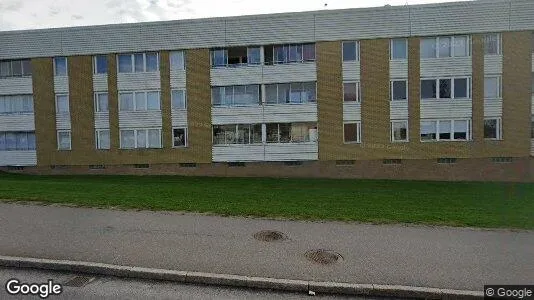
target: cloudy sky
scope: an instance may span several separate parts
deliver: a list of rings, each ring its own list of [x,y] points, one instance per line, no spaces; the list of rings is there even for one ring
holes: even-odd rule
[[[270,0],[266,1],[250,0],[0,0],[0,31],[22,29],[30,29],[56,27],[149,21],[183,19],[268,13],[361,7],[382,6],[386,4],[397,5],[446,2],[453,2],[449,0],[434,1],[428,0]]]

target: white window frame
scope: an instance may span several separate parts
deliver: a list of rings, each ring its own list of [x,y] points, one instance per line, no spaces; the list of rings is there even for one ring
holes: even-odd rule
[[[109,150],[111,145],[111,142],[110,129],[96,129],[95,132],[96,149],[99,150]],[[101,144],[100,133],[106,131],[107,131],[110,140],[109,141],[109,147],[105,148],[101,146]]]
[[[408,59],[408,54],[409,56],[408,49],[408,39],[406,38],[393,38],[391,39],[390,40],[390,60],[393,61],[404,61]],[[393,58],[393,42],[396,40],[403,40],[405,41],[406,57],[404,58]]]
[[[159,52],[155,51],[149,51],[147,52],[125,53],[120,53],[116,55],[117,70],[117,74],[139,73],[150,73],[159,72],[160,70],[160,56]],[[126,56],[129,55],[131,60],[131,68],[130,72],[120,72],[119,60],[119,56]],[[155,53],[157,58],[157,69],[154,71],[147,71],[147,61],[146,57],[147,53]],[[143,56],[143,71],[135,71],[135,55],[139,55],[140,54],[144,55]]]
[[[161,91],[159,90],[146,90],[138,91],[140,90],[136,91],[119,91],[118,104],[119,111],[123,112],[142,111],[161,111]],[[121,110],[121,94],[132,94],[133,100],[133,110]],[[148,98],[147,94],[151,92],[156,92],[158,93],[159,105],[159,109],[148,109]],[[141,93],[145,94],[144,95],[144,100],[145,108],[147,109],[137,109],[136,96],[136,94],[140,94]],[[109,97],[108,99],[108,108],[109,106]]]
[[[348,122],[343,122],[343,143],[346,144],[361,144],[362,137],[361,126],[361,121],[352,121]],[[347,124],[357,124],[357,140],[355,141],[345,141],[345,125]]]
[[[420,57],[420,59],[426,59],[445,58],[464,57],[468,57],[472,56],[471,36],[469,35],[453,35],[451,36],[445,36],[427,37],[424,39],[434,39],[434,48],[435,52],[433,57]],[[456,56],[454,52],[454,48],[455,40],[458,37],[467,37],[466,42],[467,52],[465,56]],[[450,56],[446,56],[442,57],[439,55],[440,39],[441,38],[450,38]]]
[[[93,75],[105,75],[109,72],[108,71],[107,69],[105,73],[97,73],[97,58],[100,56],[104,56],[107,60],[107,56],[103,54],[93,55]],[[109,63],[108,66],[109,68]]]
[[[148,149],[161,149],[162,147],[162,129],[160,128],[154,128],[150,127],[152,128],[120,128],[119,133],[120,149],[126,150],[141,149],[141,150]],[[133,131],[134,133],[134,147],[132,148],[124,148],[122,144],[122,135],[123,131]],[[148,132],[150,130],[158,130],[159,134],[159,143],[160,147],[148,147],[149,145]],[[145,131],[145,146],[147,147],[138,147],[138,131]]]
[[[408,120],[392,120],[390,123],[391,129],[390,134],[391,132],[391,142],[397,143],[404,142],[409,142],[409,126],[408,128],[409,123]],[[402,140],[395,140],[394,135],[394,123],[404,123],[406,128],[406,139]]]
[[[169,62],[170,70],[173,71],[178,71],[185,70],[185,51],[181,50],[175,50],[169,52]],[[173,53],[181,53],[181,63],[182,67],[180,68],[173,68],[171,57]],[[159,55],[158,57],[158,62],[159,60]],[[158,69],[159,71],[159,67],[158,65]]]
[[[56,94],[55,95],[55,100],[56,114],[66,114],[70,113],[70,101],[69,94],[67,93],[58,93]],[[59,112],[58,100],[59,99],[57,98],[61,96],[66,96],[67,100],[67,111],[63,112]]]
[[[212,91],[211,98],[212,107],[253,107],[257,105],[260,106],[264,103],[262,103],[263,100],[261,94],[262,96],[262,84],[245,84],[241,85],[237,85],[219,86],[212,86]],[[237,87],[238,86],[245,86],[245,90],[247,90],[247,87],[252,86],[258,86],[258,95],[257,93],[258,98],[258,102],[253,104],[235,104],[235,87]],[[224,93],[223,98],[227,97],[226,96],[226,90],[230,88],[232,89],[232,103],[230,104],[218,105],[214,105],[213,98],[213,89],[216,88],[224,88]]]
[[[54,76],[58,76],[65,77],[69,75],[68,70],[68,57],[64,56],[58,56],[53,58],[53,66]],[[63,75],[57,75],[56,70],[57,72],[56,63],[56,59],[58,58],[64,58],[65,60],[65,74]]]
[[[495,138],[486,138],[484,137],[485,140],[502,140],[503,135],[502,126],[502,118],[500,117],[486,117],[484,118],[484,122],[487,120],[497,120],[497,137]]]
[[[259,87],[261,88],[260,93],[262,95],[264,95],[264,99],[260,99],[264,105],[277,105],[281,104],[286,105],[297,105],[313,103],[317,103],[317,82],[315,81],[307,81],[303,82],[291,82],[281,83],[263,84]],[[279,85],[288,84],[289,86],[289,90],[290,96],[292,90],[291,88],[292,84],[301,84],[301,86],[306,83],[310,83],[311,82],[315,83],[315,99],[312,100],[314,101],[307,100],[304,102],[280,102],[279,95]],[[265,88],[268,85],[275,85],[276,87],[276,97],[277,95],[276,103],[268,103],[267,100]]]
[[[94,95],[94,103],[95,113],[105,112],[109,112],[109,93],[107,92],[95,92]],[[106,111],[101,111],[100,109],[99,98],[101,94],[106,94],[108,98],[108,106]]]
[[[186,148],[189,146],[188,139],[188,127],[172,127],[172,139],[171,144],[172,142],[172,148]],[[174,130],[177,129],[184,129],[185,142],[184,146],[175,146],[174,143]],[[213,133],[212,134],[213,136]]]
[[[436,100],[472,100],[472,80],[470,76],[458,76],[454,77],[441,77],[437,78],[433,77],[429,78],[420,78],[420,88],[422,81],[432,80],[436,81],[436,98],[423,98],[422,92],[420,95],[421,100],[429,101]],[[455,98],[455,79],[467,79],[467,98]],[[442,80],[451,80],[451,98],[440,98],[440,88],[439,81]]]
[[[485,40],[484,43],[484,55],[487,56],[502,55],[502,35],[499,33],[486,33],[483,38],[486,39],[488,35],[489,36],[493,35],[497,35],[497,53],[495,54],[486,54],[485,47]]]
[[[72,150],[72,135],[71,130],[57,130],[57,136],[56,134],[57,142],[57,150],[62,151],[67,151]],[[60,133],[68,133],[69,137],[69,147],[64,149],[60,147],[60,139],[59,137]]]
[[[497,78],[497,97],[495,98],[486,97],[485,92],[485,86],[484,89],[484,99],[502,99],[502,76],[500,75],[496,75],[490,74],[492,75],[485,75],[484,78],[484,83],[487,78]]]
[[[10,67],[9,66],[10,74],[4,76],[0,75],[0,78],[4,78],[23,77],[31,77],[33,73],[33,71],[31,65],[31,59],[16,59],[14,60],[0,60],[0,63],[8,63]],[[15,75],[13,72],[13,63],[18,61],[21,65],[21,75]],[[30,70],[32,70],[32,73],[28,74],[25,75],[24,61],[28,61],[30,65]],[[54,71],[55,73],[55,69],[54,67]]]
[[[341,55],[342,61],[343,63],[350,62],[359,62],[360,60],[360,44],[359,40],[347,40],[342,42],[342,48],[341,46],[342,52],[342,57]],[[356,55],[355,60],[346,60],[348,61],[343,60],[344,56],[344,44],[346,43],[355,43],[355,51]]]
[[[361,86],[360,81],[344,81],[343,84],[343,103],[361,103],[362,99],[361,98]],[[356,101],[346,101],[345,98],[344,85],[346,84],[356,84]]]
[[[179,110],[183,110],[187,109],[188,105],[187,100],[187,96],[186,89],[184,88],[178,88],[176,89],[171,89],[171,109]],[[173,104],[173,91],[181,91],[183,92],[184,102],[184,107],[182,108],[176,108],[172,106]],[[160,106],[161,108],[161,104],[160,102]],[[161,103],[161,98],[160,101]]]
[[[419,133],[420,141],[423,142],[467,142],[472,140],[472,119],[421,119],[420,122],[435,122],[436,126],[436,140],[425,140],[421,139],[421,132]],[[466,139],[454,139],[454,125],[455,121],[467,121],[467,126]],[[440,122],[450,122],[450,131],[451,139],[440,139]]]
[[[408,90],[409,92],[408,85],[408,79],[404,78],[401,78],[397,79],[391,79],[390,82],[390,101],[408,101]],[[393,90],[394,92],[393,84],[394,82],[398,82],[399,81],[404,81],[405,83],[405,87],[406,99],[394,99],[394,95]]]

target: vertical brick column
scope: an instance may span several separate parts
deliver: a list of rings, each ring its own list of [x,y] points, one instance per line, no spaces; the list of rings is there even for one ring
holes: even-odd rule
[[[110,129],[110,151],[116,153],[120,146],[119,135],[118,103],[117,72],[117,63],[115,54],[108,54],[107,58],[108,64],[108,101]]]
[[[163,148],[172,148],[172,131],[171,108],[171,95],[170,78],[169,51],[160,51],[160,75],[161,89],[160,93],[161,97],[162,127],[162,144]]]
[[[472,130],[476,153],[480,153],[484,138],[484,36],[480,34],[472,35]]]
[[[410,149],[414,150],[419,148],[420,142],[420,42],[419,38],[413,37],[408,39],[408,93],[409,133],[409,139]]]

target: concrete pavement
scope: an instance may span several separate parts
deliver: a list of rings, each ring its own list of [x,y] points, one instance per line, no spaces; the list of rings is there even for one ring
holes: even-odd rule
[[[86,261],[122,265],[178,270],[277,278],[367,284],[365,283],[444,288],[481,291],[484,284],[531,284],[534,277],[534,231],[483,230],[417,226],[350,224],[338,222],[309,222],[235,218],[166,212],[144,212],[12,204],[2,203],[0,207],[0,255]],[[331,249],[341,254],[343,259],[331,265],[322,265],[308,261],[304,254],[311,249]],[[288,240],[276,242],[262,242],[253,238],[254,233],[267,229],[281,231],[288,236]]]

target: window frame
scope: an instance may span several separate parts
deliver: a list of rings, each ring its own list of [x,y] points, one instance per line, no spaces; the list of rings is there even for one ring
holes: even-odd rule
[[[361,94],[360,81],[343,81],[343,103],[361,103]],[[345,84],[355,84],[356,86],[356,101],[348,100],[345,99]]]
[[[55,78],[57,76],[64,77],[69,75],[68,68],[68,57],[64,56],[58,56],[53,58],[53,64],[54,74]],[[65,74],[61,75],[58,75],[57,72],[57,59],[64,59],[65,61]]]
[[[56,93],[55,96],[55,100],[56,114],[70,114],[70,104],[69,93]],[[66,111],[62,111],[60,112],[58,108],[59,108],[58,101],[58,97],[62,97],[60,96],[65,96],[67,100],[67,109]]]
[[[245,84],[243,85],[238,85],[216,86],[211,86],[211,103],[212,107],[247,107],[262,106],[262,84]],[[235,104],[235,87],[245,87],[245,92],[249,86],[258,86],[258,92],[256,102],[253,104]],[[214,105],[214,99],[213,94],[214,89],[218,89],[219,92],[222,87],[224,89],[223,96],[221,99],[221,105]],[[224,103],[226,96],[226,92],[228,88],[232,89],[231,103],[229,104]]]
[[[435,89],[436,98],[423,98],[422,91],[420,94],[420,100],[428,101],[437,100],[447,100],[451,101],[456,100],[472,100],[472,76],[458,76],[456,77],[438,77],[420,78],[420,90],[422,90],[422,85],[421,87],[423,81],[427,81],[434,80],[436,83],[436,91]],[[467,97],[463,97],[459,98],[455,97],[455,79],[466,79],[467,85]],[[440,80],[451,80],[451,98],[440,98]]]
[[[97,113],[109,112],[109,93],[107,92],[94,92],[94,112]],[[99,99],[101,94],[106,94],[107,98],[107,110],[101,110],[100,108],[100,104]]]
[[[496,99],[502,99],[502,77],[501,75],[493,74],[489,74],[484,76],[484,99],[491,99],[489,100]],[[496,78],[497,80],[497,97],[486,97],[486,79],[490,79],[491,78]]]
[[[361,144],[362,139],[361,124],[363,122],[359,121],[349,121],[347,122],[343,122],[343,143],[346,144]],[[356,132],[357,138],[356,136],[356,141],[346,141],[345,138],[345,125],[353,125],[351,124],[356,124],[357,127]]]
[[[421,137],[422,134],[421,131],[422,126],[420,124],[420,134],[419,132],[420,141],[425,143],[430,142],[467,142],[472,141],[472,119],[465,119],[461,118],[457,119],[450,119],[421,119],[419,123],[428,122],[435,122],[435,132],[436,138],[431,140],[423,140]],[[467,121],[466,135],[466,139],[458,139],[454,138],[455,132],[456,134],[455,127],[455,122],[463,122]],[[450,122],[450,139],[440,139],[440,122]]]
[[[18,130],[20,131],[0,131],[0,140],[4,141],[0,145],[3,144],[3,148],[0,148],[0,152],[11,151],[36,151],[36,142],[35,131]],[[7,142],[7,134],[11,134],[14,135],[15,147],[13,148],[8,147]],[[19,147],[17,142],[20,135],[25,135],[26,145],[28,147]],[[30,139],[30,135],[32,138]],[[30,145],[31,140],[32,142]]]
[[[187,96],[186,89],[184,88],[174,88],[176,89],[171,89],[171,109],[178,110],[186,110],[188,106],[187,100]],[[173,100],[173,92],[175,92],[176,91],[181,91],[183,95],[184,108],[177,108],[173,106],[174,101]]]
[[[180,71],[185,70],[186,66],[185,57],[185,51],[183,50],[174,50],[169,52],[169,67],[170,71]],[[172,61],[171,56],[172,58],[173,53],[181,53],[180,57],[181,67],[182,68],[179,68],[173,67]],[[159,61],[159,58],[158,59]]]
[[[278,44],[273,44],[266,47],[272,47],[272,61],[270,64],[274,65],[285,64],[300,63],[304,63],[315,62],[317,59],[317,52],[316,43],[315,42],[311,43],[300,43]],[[314,53],[314,59],[304,59],[304,49],[305,45],[313,45]],[[299,60],[291,60],[290,55],[292,47],[300,47],[301,59]],[[275,52],[275,47],[282,47],[284,54],[284,61],[279,61],[276,56],[277,52]],[[264,61],[265,63],[265,56]],[[265,49],[265,45],[264,48]]]
[[[149,51],[145,52],[125,53],[120,53],[116,54],[117,72],[117,74],[141,73],[152,73],[159,72],[160,70],[160,53],[157,51]],[[131,63],[131,67],[129,72],[121,72],[120,69],[120,64],[119,57],[122,56],[130,56]],[[147,71],[147,59],[146,57],[148,53],[152,54],[156,54],[157,63],[156,70],[152,71]],[[136,63],[135,57],[136,55],[140,55],[142,54],[143,56],[143,71],[136,71],[135,65]]]
[[[103,54],[93,55],[93,75],[103,75],[108,73],[108,67],[109,65],[107,61],[107,55]],[[106,72],[98,72],[98,58],[100,57],[104,57],[106,60]]]
[[[275,83],[263,84],[264,90],[263,92],[265,101],[261,104],[268,105],[299,105],[304,104],[317,103],[317,81],[306,81],[304,82],[293,82]],[[308,100],[303,101],[301,96],[301,102],[291,102],[290,98],[288,102],[281,102],[279,91],[279,85],[289,85],[289,94],[291,99],[292,83],[293,84],[300,84],[304,91],[304,84],[308,84],[312,82],[315,86],[315,90],[314,94],[316,99]],[[276,103],[268,102],[266,89],[268,85],[272,85],[276,86]],[[261,99],[261,93],[260,96]]]
[[[172,148],[186,148],[189,146],[188,141],[188,127],[181,127],[177,126],[179,127],[172,127],[172,139],[171,144],[172,142]],[[175,136],[174,135],[174,130],[180,130],[178,129],[183,129],[184,131],[184,135],[185,141],[183,146],[175,146],[174,143]]]
[[[118,94],[118,108],[119,112],[125,112],[146,111],[152,111],[156,112],[161,111],[161,90],[137,90],[135,91],[119,91]],[[122,110],[121,107],[122,102],[121,101],[121,94],[132,94],[133,108],[133,110]],[[159,108],[157,109],[149,109],[148,106],[148,93],[152,93],[153,92],[157,92],[158,94],[158,98]],[[136,95],[143,93],[144,95],[144,105],[145,109],[137,109]],[[109,107],[109,102],[108,103],[108,109]],[[109,101],[109,97],[108,100]]]
[[[31,65],[31,59],[17,59],[15,60],[0,60],[0,64],[4,63],[5,64],[9,64],[9,74],[5,75],[1,75],[1,72],[0,74],[0,78],[4,78],[25,77],[31,77],[33,73],[33,71]],[[21,66],[21,75],[15,75],[13,71],[13,63],[15,62],[19,62]],[[25,64],[26,60],[29,64],[29,67],[30,73],[27,73],[27,71],[25,67]]]
[[[343,63],[348,62],[359,62],[360,60],[360,44],[359,40],[345,40],[347,41],[342,41],[342,48],[341,46],[342,52],[342,61]],[[353,60],[345,60],[345,54],[344,45],[347,43],[354,43],[355,45],[355,59]]]
[[[434,39],[434,57],[422,57],[420,53],[420,59],[426,59],[449,58],[468,57],[472,56],[472,40],[470,35],[445,35],[441,36],[433,36],[425,37],[420,40],[420,47],[423,40],[426,39]],[[455,52],[455,38],[466,37],[466,55],[458,56]],[[445,39],[450,39],[449,46],[449,50],[450,56],[440,56],[440,38]]]
[[[257,123],[249,123],[227,124],[216,124],[212,125],[212,145],[217,146],[242,145],[263,145],[267,143],[263,138],[264,134],[264,123],[259,122]],[[234,143],[228,143],[225,135],[224,143],[216,143],[215,132],[215,126],[225,126],[230,127],[230,126],[234,127],[234,136],[237,141]],[[248,126],[249,130],[248,133],[248,143],[241,143],[237,142],[238,141],[239,133],[240,126]],[[261,142],[254,142],[252,130],[255,125],[259,125],[261,129]],[[279,124],[277,123],[271,123],[274,124]],[[279,125],[278,130],[279,132]],[[265,133],[266,135],[266,130]]]
[[[0,115],[8,115],[33,114],[35,111],[33,94],[10,94],[8,95],[0,95],[0,107],[3,107],[3,109],[0,109]],[[20,110],[12,110],[8,111],[8,106],[12,108],[13,106],[12,104],[8,104],[8,102],[15,102],[17,101],[21,101],[19,106]],[[30,100],[31,106],[31,110],[25,110],[25,100]]]
[[[68,151],[72,150],[72,135],[71,130],[57,130],[56,139],[57,137],[57,150],[60,151]],[[60,147],[60,133],[68,133],[69,139],[69,147],[64,149]]]
[[[391,79],[390,82],[390,101],[408,101],[408,91],[409,93],[408,84],[408,79],[403,78],[401,79]],[[406,98],[404,99],[395,99],[394,96],[394,82],[405,82],[405,92]]]
[[[502,118],[500,117],[485,117],[483,121],[483,129],[484,139],[487,140],[494,140],[498,141],[503,140],[502,120]],[[488,120],[496,120],[496,138],[487,138],[485,135],[485,122]]]
[[[406,38],[393,38],[391,39],[390,40],[390,61],[404,61],[408,59],[408,39]],[[400,41],[398,40],[403,40],[405,43],[405,49],[406,57],[402,58],[394,58],[394,53],[393,48],[394,50],[393,44],[394,46],[394,41]]]
[[[391,132],[391,142],[396,143],[402,143],[409,142],[409,121],[407,120],[392,120],[390,123],[391,129],[390,134]],[[394,123],[403,123],[405,124],[406,132],[406,138],[403,140],[397,140],[395,139],[394,128]]]
[[[161,149],[163,148],[162,141],[162,128],[158,127],[148,127],[146,128],[124,128],[119,130],[119,139],[120,149],[123,150],[140,150],[157,149]],[[123,146],[122,139],[123,131],[133,131],[134,133],[134,147],[132,148],[124,148]],[[159,136],[159,147],[149,147],[149,130],[158,130]],[[145,133],[145,147],[138,147],[138,132],[140,131],[144,131]]]
[[[97,150],[110,150],[111,146],[111,140],[110,129],[96,129],[95,132],[95,141],[96,141],[95,145]],[[108,133],[108,147],[106,148],[102,147],[101,142],[100,133],[107,131]]]
[[[484,56],[495,56],[502,55],[502,35],[499,33],[485,33],[483,39],[484,37]],[[497,53],[486,53],[486,40],[488,36],[497,36]]]

